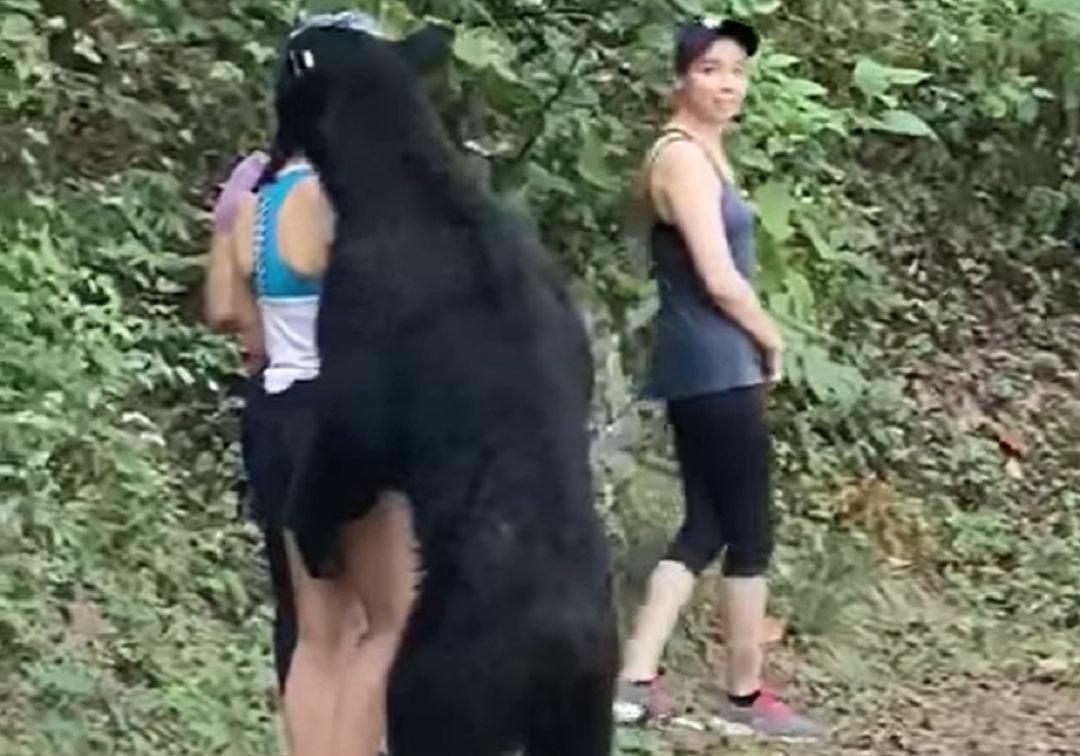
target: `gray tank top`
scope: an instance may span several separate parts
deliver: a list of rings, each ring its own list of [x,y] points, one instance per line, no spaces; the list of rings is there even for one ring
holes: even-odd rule
[[[764,383],[758,351],[748,334],[710,300],[692,262],[689,251],[679,231],[673,225],[657,220],[651,228],[649,237],[653,275],[657,281],[659,302],[650,372],[646,388],[647,396],[657,399],[676,399]],[[735,267],[746,280],[751,280],[755,261],[752,211],[721,174],[723,186],[720,208],[727,242]]]

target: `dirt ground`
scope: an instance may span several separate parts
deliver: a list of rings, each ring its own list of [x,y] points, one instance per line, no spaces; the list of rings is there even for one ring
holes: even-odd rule
[[[1004,679],[963,679],[953,683],[909,690],[899,697],[883,692],[876,697],[871,690],[853,706],[831,701],[818,710],[831,727],[829,739],[819,744],[782,745],[722,738],[675,724],[654,735],[675,756],[714,754],[733,754],[739,756],[841,756],[903,754],[927,756],[1080,756],[1080,691],[1038,683],[1015,683]],[[629,749],[629,753],[652,753],[653,749],[642,745],[641,750]],[[874,705],[875,699],[883,701],[880,707]],[[689,713],[692,719],[701,711]]]

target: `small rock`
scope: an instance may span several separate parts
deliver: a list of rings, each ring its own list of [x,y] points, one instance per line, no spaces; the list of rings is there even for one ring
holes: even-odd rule
[[[1009,457],[1019,458],[1027,455],[1027,445],[1022,437],[1017,431],[999,427],[996,433],[999,446],[1002,452]]]
[[[992,400],[999,402],[1006,402],[1014,398],[1017,394],[1017,390],[1010,380],[1004,376],[999,375],[990,379],[985,386],[985,391]]]
[[[1067,422],[1075,426],[1080,432],[1080,400],[1075,399],[1071,399],[1064,402],[1061,407],[1061,417]]]
[[[786,634],[786,628],[787,624],[785,620],[771,616],[766,616],[764,626],[764,632],[763,645],[775,645],[783,642]]]
[[[1062,676],[1069,672],[1071,665],[1069,660],[1061,657],[1052,657],[1041,659],[1037,662],[1036,667],[1041,676],[1051,681],[1060,676]]]
[[[1008,477],[1017,481],[1022,480],[1024,476],[1023,469],[1019,461],[1015,458],[1009,458],[1005,465],[1005,472]]]
[[[70,601],[62,606],[62,615],[65,623],[67,640],[74,645],[81,645],[94,640],[108,633],[109,627],[95,605],[87,601]]]
[[[1036,354],[1032,360],[1032,370],[1035,376],[1044,379],[1050,379],[1059,377],[1064,370],[1064,363],[1061,357],[1053,352],[1044,351]]]

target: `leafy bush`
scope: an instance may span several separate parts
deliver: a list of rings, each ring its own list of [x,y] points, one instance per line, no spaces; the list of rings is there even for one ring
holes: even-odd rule
[[[1057,646],[1038,633],[1075,629],[1080,613],[1076,479],[1077,408],[1070,403],[1080,365],[1074,313],[1080,301],[1080,15],[1070,0],[679,0],[625,4],[435,0],[358,2],[399,31],[428,16],[454,23],[455,65],[432,87],[452,135],[495,189],[533,214],[590,317],[599,378],[595,415],[597,496],[627,573],[641,570],[640,554],[667,535],[679,510],[662,423],[635,395],[655,302],[633,226],[632,177],[663,112],[673,21],[701,11],[749,15],[766,32],[748,108],[730,143],[742,185],[758,214],[761,290],[787,333],[789,382],[774,395],[784,528],[777,596],[795,637],[807,642],[874,617],[858,608],[878,563],[910,564],[987,620],[1010,620],[1035,655]],[[236,369],[235,353],[191,318],[212,191],[235,157],[265,140],[270,62],[299,5],[290,1],[0,0],[0,168],[10,180],[0,198],[0,304],[0,691],[0,751],[13,754],[268,753],[274,748],[261,559],[251,529],[236,519],[234,429],[224,387]],[[1026,436],[1024,454],[1003,455],[1001,429]]]

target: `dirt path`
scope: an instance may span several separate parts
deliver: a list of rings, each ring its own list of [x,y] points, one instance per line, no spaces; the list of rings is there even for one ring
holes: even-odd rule
[[[833,748],[821,749],[820,753],[855,754],[893,754],[998,756],[1013,755],[1019,756],[1080,754],[1080,696],[1076,691],[1035,683],[1019,684],[1003,680],[960,680],[950,685],[918,690],[893,706],[873,714],[867,710],[859,721],[846,721]]]
[[[661,739],[667,743],[659,748],[644,737],[640,747],[630,746],[624,753],[682,756],[705,754],[729,754],[741,756],[873,756],[895,754],[929,756],[1080,756],[1080,692],[1038,683],[1018,684],[1001,679],[959,680],[951,684],[912,689],[897,697],[884,690],[875,696],[871,690],[855,705],[846,707],[833,700],[827,706],[832,727],[831,739],[819,745],[779,745],[722,739],[684,729],[669,729]]]

